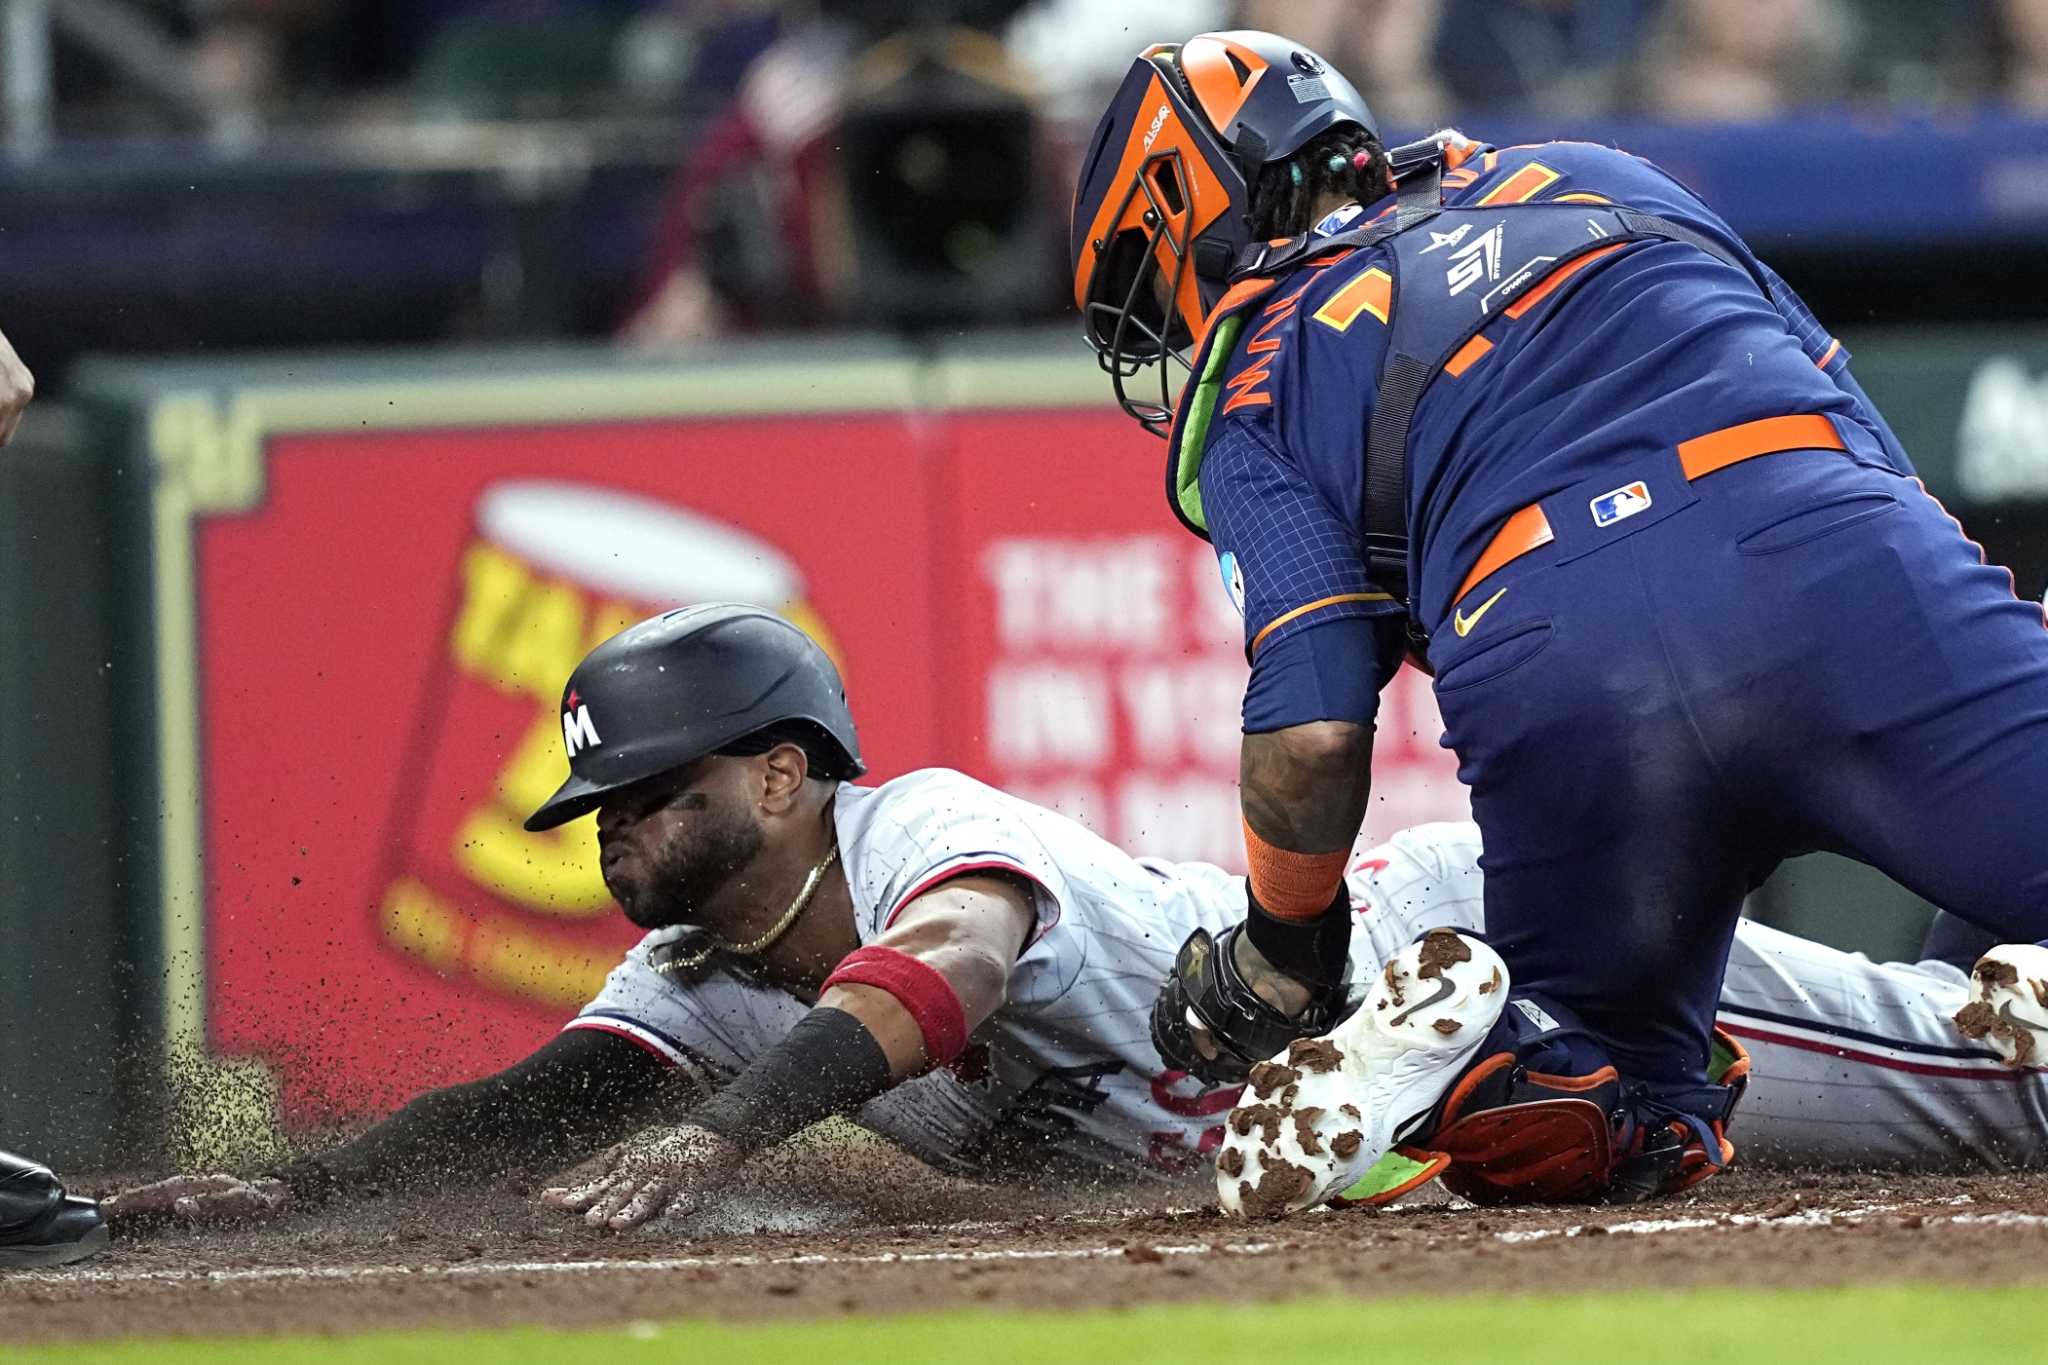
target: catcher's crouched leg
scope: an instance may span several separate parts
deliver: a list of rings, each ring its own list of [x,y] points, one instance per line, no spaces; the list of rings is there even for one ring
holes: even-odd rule
[[[1343,1012],[1348,987],[1340,977],[1316,993],[1302,1014],[1289,1016],[1259,997],[1237,968],[1233,945],[1245,926],[1238,924],[1216,938],[1198,928],[1184,942],[1154,1004],[1150,1029],[1155,1048],[1165,1063],[1210,1085],[1242,1085],[1255,1065],[1275,1055],[1296,1039],[1315,1037],[1329,1030]],[[1349,942],[1348,916],[1335,919],[1333,932]]]
[[[1692,1090],[1656,1093],[1619,1075],[1598,1043],[1581,1029],[1561,1023],[1550,1009],[1531,1001],[1514,1000],[1478,1060],[1445,1098],[1430,1136],[1415,1139],[1415,1146],[1447,1164],[1440,1178],[1449,1190],[1478,1204],[1633,1202],[1675,1193],[1719,1173],[1732,1162],[1736,1150],[1725,1134],[1751,1069],[1747,1053],[1734,1038],[1715,1030],[1710,1083]]]
[[[1299,1041],[1250,1072],[1250,1089],[1230,1115],[1217,1162],[1219,1202],[1228,1213],[1268,1217],[1321,1203],[1378,1205],[1391,1202],[1437,1175],[1449,1190],[1480,1204],[1630,1202],[1679,1191],[1724,1169],[1735,1153],[1725,1131],[1745,1083],[1750,1060],[1733,1038],[1716,1031],[1711,1083],[1692,1090],[1656,1092],[1620,1077],[1601,1044],[1565,1014],[1533,999],[1513,997],[1505,963],[1482,941],[1447,929],[1433,931],[1389,961],[1359,1010],[1323,1038]]]

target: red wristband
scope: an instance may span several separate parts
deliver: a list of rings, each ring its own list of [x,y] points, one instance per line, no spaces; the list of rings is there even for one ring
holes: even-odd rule
[[[934,1067],[949,1065],[965,1050],[968,1035],[965,1014],[956,992],[943,974],[922,961],[896,949],[870,945],[849,954],[826,980],[824,990],[840,984],[866,985],[886,992],[899,1002],[917,1024],[923,1036],[927,1056]]]

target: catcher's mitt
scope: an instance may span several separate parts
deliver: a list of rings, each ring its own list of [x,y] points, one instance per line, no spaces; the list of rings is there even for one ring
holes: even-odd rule
[[[1236,935],[1245,931],[1241,923],[1215,939],[1204,929],[1196,929],[1181,946],[1172,969],[1155,1002],[1151,1026],[1153,1045],[1167,1065],[1185,1072],[1210,1085],[1243,1085],[1252,1067],[1281,1053],[1293,1040],[1318,1036],[1331,1030],[1347,1013],[1348,992],[1342,980],[1319,989],[1306,1009],[1296,1017],[1283,1014],[1256,994],[1238,971],[1232,949]],[[1348,923],[1338,924],[1348,934]]]

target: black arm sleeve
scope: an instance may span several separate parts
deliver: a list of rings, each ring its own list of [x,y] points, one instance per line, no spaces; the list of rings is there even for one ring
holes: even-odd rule
[[[894,1085],[890,1063],[880,1044],[859,1017],[833,1007],[817,1007],[804,1016],[783,1039],[692,1115],[692,1121],[730,1140],[749,1154],[777,1144],[813,1123],[833,1115],[848,1114]]]
[[[580,1160],[648,1122],[665,1107],[686,1105],[698,1099],[660,1059],[625,1038],[595,1030],[577,1029],[560,1033],[530,1057],[493,1076],[423,1094],[352,1141],[317,1156],[299,1159],[277,1172],[298,1200],[314,1202],[349,1191],[494,1179],[512,1174],[551,1172]]]

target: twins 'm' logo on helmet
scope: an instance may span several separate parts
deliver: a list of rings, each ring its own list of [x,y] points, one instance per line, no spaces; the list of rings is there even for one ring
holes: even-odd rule
[[[563,702],[562,723],[565,746],[570,757],[575,757],[583,748],[602,744],[588,705],[583,703],[577,691],[573,689],[565,697]]]

